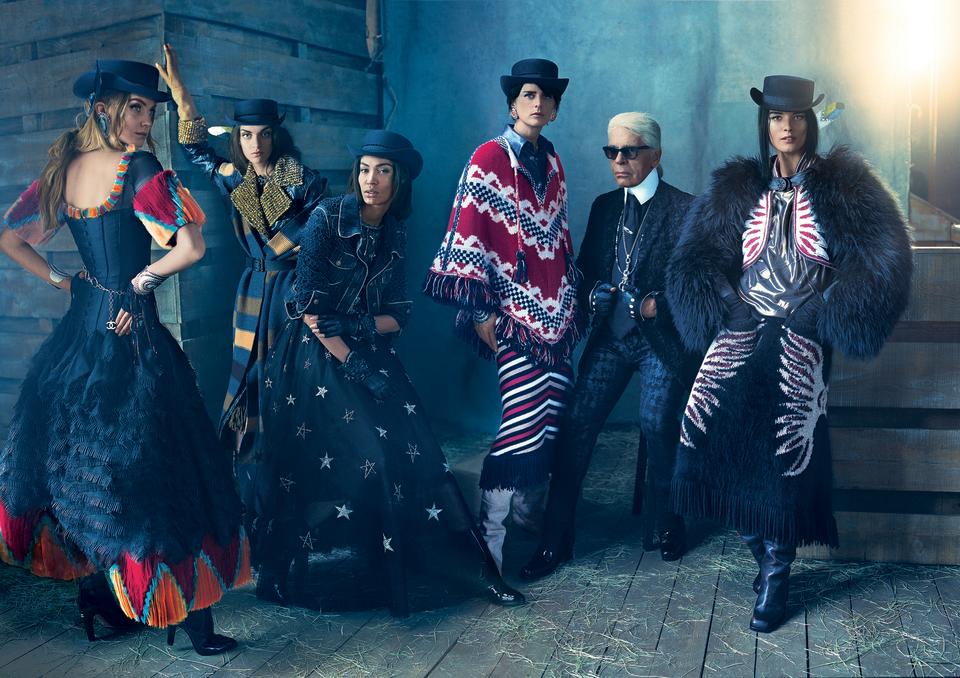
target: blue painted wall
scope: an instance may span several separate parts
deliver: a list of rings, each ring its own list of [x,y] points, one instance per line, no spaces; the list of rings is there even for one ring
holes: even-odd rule
[[[647,110],[662,124],[665,179],[686,191],[701,192],[712,169],[731,154],[756,154],[756,109],[748,94],[751,86],[760,86],[765,73],[788,73],[814,78],[829,100],[845,101],[847,113],[823,135],[828,144],[839,141],[853,145],[871,160],[904,200],[907,194],[906,83],[897,65],[905,45],[897,42],[898,17],[867,2],[736,2],[542,1],[433,2],[386,0],[384,10],[386,43],[384,111],[388,126],[411,137],[427,161],[415,188],[415,213],[410,222],[409,275],[414,288],[422,279],[444,232],[457,180],[474,147],[500,132],[508,117],[498,78],[518,59],[537,56],[557,61],[562,76],[572,78],[556,122],[545,131],[564,162],[569,187],[571,228],[578,246],[593,197],[615,186],[600,148],[606,141],[606,123],[611,116],[625,110]],[[414,290],[414,317],[402,340],[402,356],[437,425],[468,431],[495,430],[499,414],[494,365],[475,358],[451,333],[453,314]],[[612,418],[620,422],[636,419],[637,397],[629,391]]]

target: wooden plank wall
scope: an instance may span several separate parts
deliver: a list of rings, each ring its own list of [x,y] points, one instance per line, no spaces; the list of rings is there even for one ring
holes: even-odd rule
[[[71,91],[73,80],[99,57],[157,61],[163,42],[171,42],[180,53],[184,74],[203,112],[210,121],[227,122],[236,99],[267,96],[278,100],[306,164],[327,175],[335,192],[345,187],[350,159],[345,144],[358,142],[366,129],[381,126],[381,65],[370,63],[365,49],[365,0],[276,0],[270,3],[242,0],[219,5],[181,0],[115,0],[109,4],[72,0],[22,0],[0,3],[0,138],[7,151],[0,158],[0,205],[9,205],[42,168],[50,142],[71,126],[82,107]],[[235,286],[242,263],[223,200],[186,160],[175,143],[177,117],[173,107],[160,106],[154,131],[160,163],[175,168],[207,212],[207,255],[200,264],[164,284],[158,292],[162,319],[183,345],[196,369],[211,414],[219,414],[230,361],[230,324]],[[21,272],[7,257],[0,257],[0,400],[0,433],[5,429],[30,357],[66,310],[67,296]],[[81,263],[69,233],[63,231],[42,249],[52,262],[69,270],[79,270]]]
[[[268,3],[251,0],[227,3],[201,3],[190,0],[165,0],[162,35],[179,53],[183,76],[205,118],[212,124],[229,124],[236,100],[259,97],[276,99],[286,115],[285,123],[303,154],[304,162],[329,178],[332,191],[340,191],[346,186],[350,157],[345,145],[358,143],[367,129],[381,126],[380,64],[370,64],[365,43],[365,3],[361,0],[278,0]],[[207,254],[201,263],[180,275],[180,288],[176,290],[182,343],[198,372],[199,383],[209,405],[218,416],[230,366],[231,335],[229,331],[235,288],[244,260],[228,222],[227,204],[202,173],[196,172],[174,142],[171,148],[171,162],[208,215]],[[167,122],[171,138],[176,139],[176,113],[171,114]],[[214,144],[226,156],[225,137]]]
[[[838,357],[830,380],[831,436],[833,445],[834,497],[840,540],[839,549],[809,548],[800,552],[807,557],[943,564],[960,564],[960,376],[960,246],[914,247],[914,280],[909,308],[876,361],[865,362]]]

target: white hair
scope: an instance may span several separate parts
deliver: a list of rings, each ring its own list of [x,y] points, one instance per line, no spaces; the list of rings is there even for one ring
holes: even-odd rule
[[[659,123],[648,113],[635,111],[620,113],[612,117],[608,124],[608,133],[615,128],[624,128],[643,139],[644,144],[656,149],[661,149],[661,131]],[[663,173],[662,166],[658,166],[657,170],[661,177]]]

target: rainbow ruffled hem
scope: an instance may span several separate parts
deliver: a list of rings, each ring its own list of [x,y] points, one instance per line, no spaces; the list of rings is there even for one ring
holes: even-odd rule
[[[127,616],[146,625],[161,628],[183,621],[189,612],[209,607],[218,601],[227,590],[252,582],[248,539],[241,526],[226,546],[211,536],[204,538],[200,551],[175,563],[171,563],[158,553],[139,560],[128,554],[121,554],[115,563],[107,568],[108,577],[121,608]],[[35,575],[70,580],[93,573],[98,569],[81,553],[64,539],[53,517],[46,512],[34,512],[18,517],[11,516],[4,505],[0,502],[0,560],[8,564],[25,568]]]

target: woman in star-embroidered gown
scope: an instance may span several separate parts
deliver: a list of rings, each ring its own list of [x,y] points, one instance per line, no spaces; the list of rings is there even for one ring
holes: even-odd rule
[[[677,512],[719,519],[740,532],[760,567],[753,589],[759,593],[749,628],[759,632],[772,632],[786,619],[789,570],[799,544],[837,545],[838,536],[831,506],[832,477],[827,418],[827,388],[833,347],[856,359],[876,356],[908,301],[912,263],[907,228],[894,197],[860,157],[843,147],[817,156],[818,129],[812,80],[788,76],[767,76],[762,90],[750,90],[758,107],[759,159],[734,158],[714,172],[711,188],[693,203],[668,269],[667,293],[680,334],[691,349],[707,351],[684,412],[672,496]]]
[[[251,453],[260,430],[260,384],[263,378],[263,363],[286,318],[284,301],[292,288],[300,235],[309,215],[325,194],[327,179],[300,162],[300,154],[280,115],[277,102],[270,99],[239,100],[234,106],[234,125],[230,131],[230,160],[218,156],[208,139],[208,128],[181,76],[176,53],[168,43],[164,47],[165,62],[160,71],[178,108],[178,141],[189,160],[201,170],[228,201],[235,234],[248,260],[237,284],[233,321],[233,360],[218,429],[222,443],[237,452],[236,470],[244,501],[248,501],[257,464]]]
[[[264,447],[252,534],[258,549],[288,563],[297,560],[295,591],[289,591],[284,577],[276,582],[274,599],[322,609],[386,606],[397,616],[483,594],[501,606],[521,604],[524,597],[502,581],[431,430],[422,406],[391,343],[411,312],[405,281],[405,220],[411,209],[411,183],[422,167],[422,158],[403,135],[385,131],[370,131],[359,149],[350,149],[355,157],[350,194],[324,200],[313,214],[302,239],[290,320],[268,358],[264,385]]]
[[[96,613],[114,627],[130,627],[128,620],[169,629],[168,643],[181,621],[200,654],[219,654],[237,643],[214,633],[209,609],[227,589],[249,581],[249,555],[228,454],[222,452],[200,396],[193,371],[179,345],[159,322],[153,289],[167,278],[203,257],[203,213],[172,171],[164,171],[153,154],[135,148],[153,144],[150,134],[156,104],[170,97],[157,89],[158,73],[146,63],[102,60],[74,84],[74,93],[86,100],[88,120],[53,143],[45,170],[4,216],[0,248],[29,272],[71,293],[70,309],[31,361],[0,455],[0,559],[41,576],[80,580],[79,610],[91,641]],[[85,269],[71,278],[53,268],[32,248],[48,241],[63,224],[69,227]],[[151,264],[151,239],[170,251]]]

